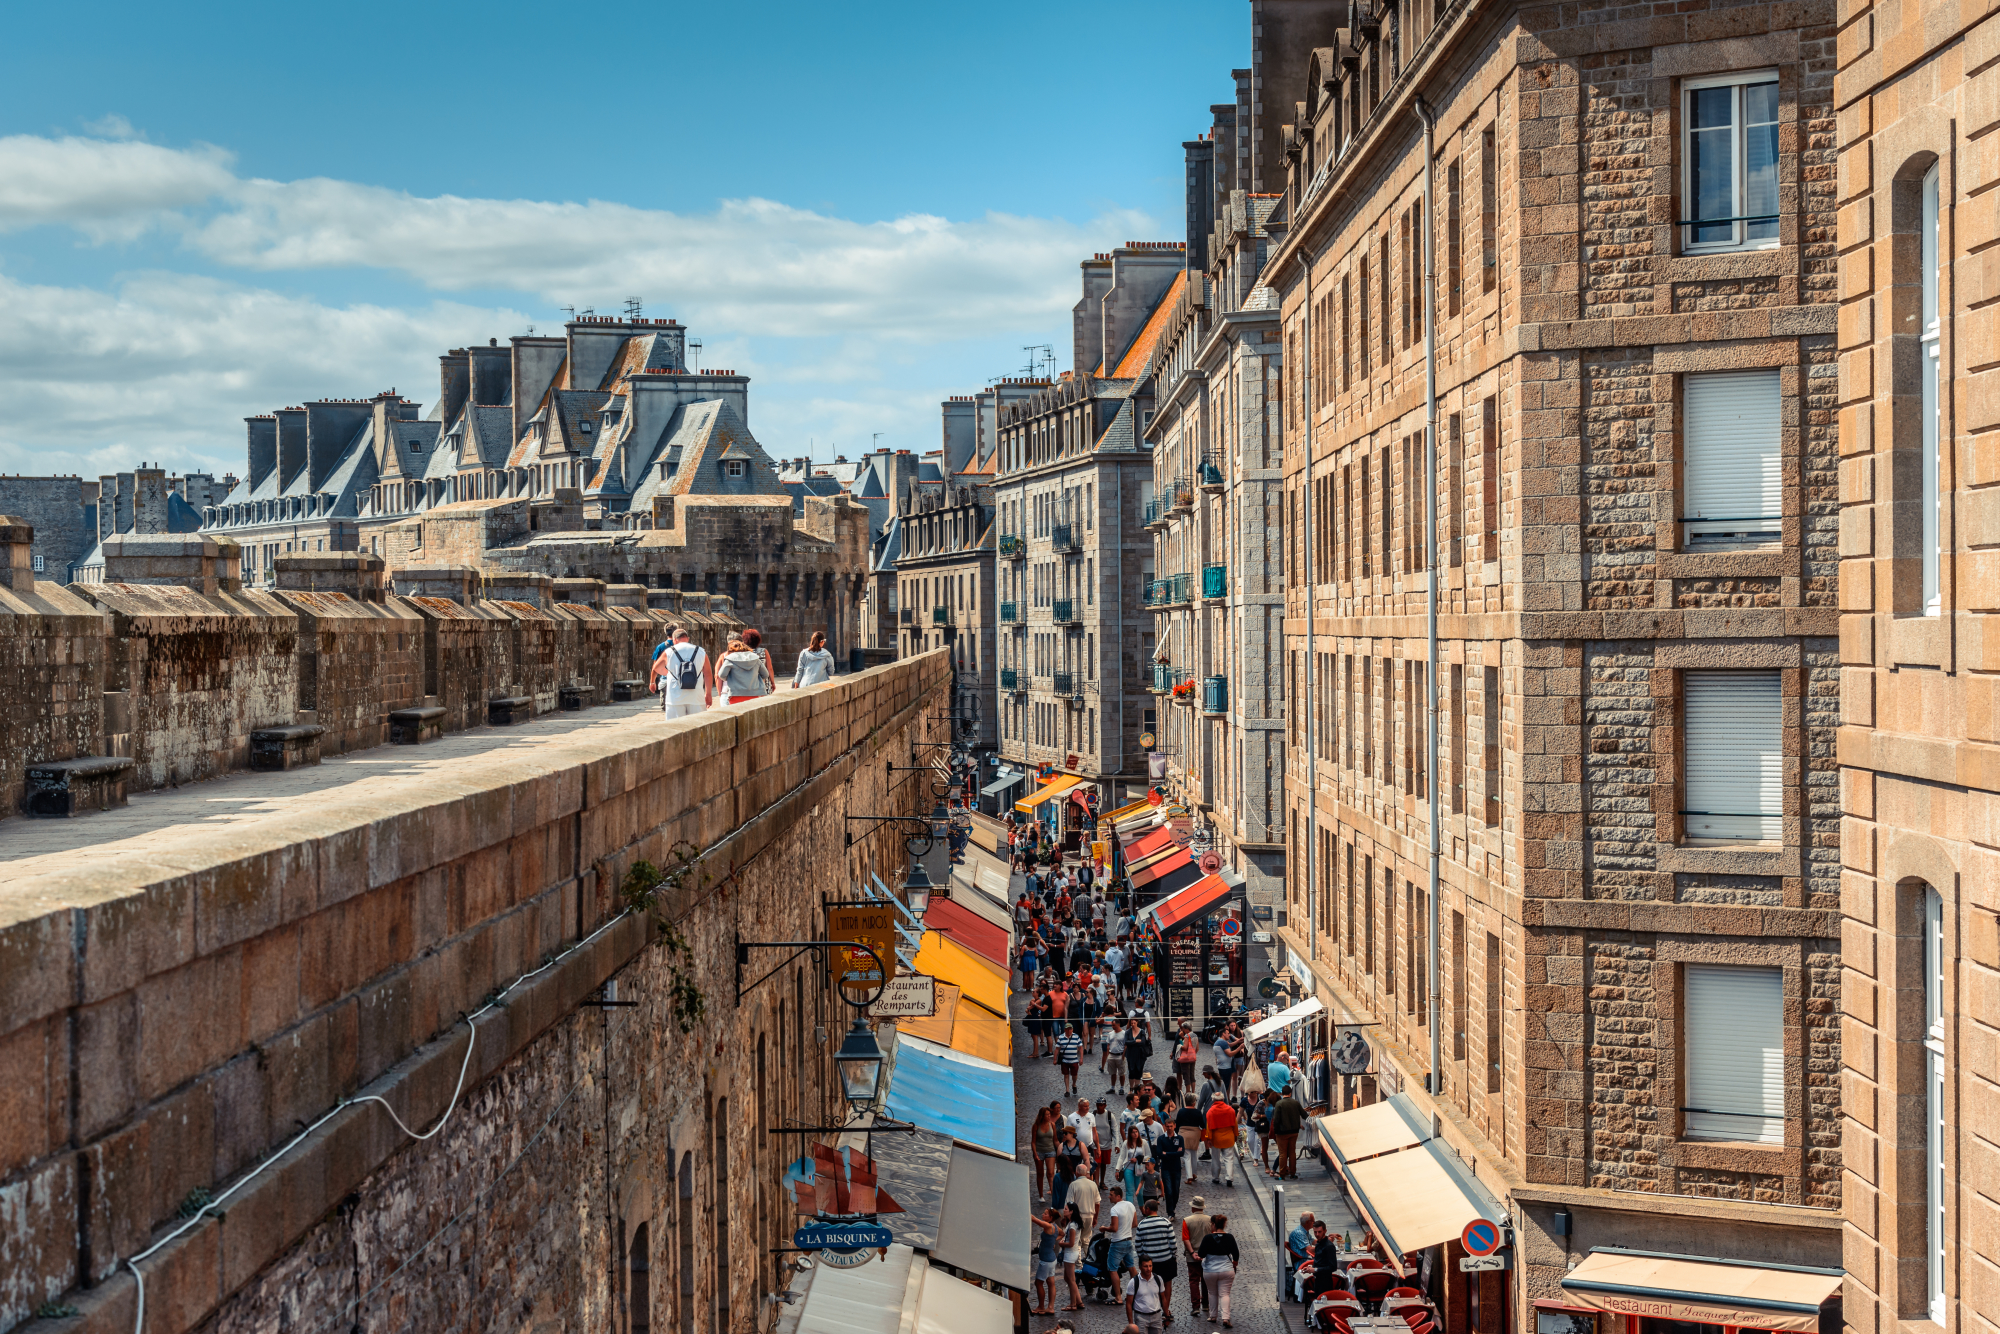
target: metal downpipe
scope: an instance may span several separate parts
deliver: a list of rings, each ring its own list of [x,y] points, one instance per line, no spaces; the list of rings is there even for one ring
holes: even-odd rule
[[[1423,311],[1425,340],[1427,632],[1428,636],[1427,701],[1427,776],[1429,803],[1429,879],[1427,947],[1428,987],[1427,1019],[1430,1036],[1428,1090],[1434,1097],[1442,1092],[1440,967],[1441,795],[1439,712],[1440,643],[1438,625],[1440,568],[1438,533],[1438,441],[1436,317],[1434,259],[1434,115],[1421,95],[1413,96],[1413,108],[1424,125],[1422,191]]]

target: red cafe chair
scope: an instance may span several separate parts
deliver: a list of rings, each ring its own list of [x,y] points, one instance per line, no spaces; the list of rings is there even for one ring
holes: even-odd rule
[[[1385,1298],[1410,1297],[1421,1298],[1421,1293],[1413,1287],[1405,1286],[1398,1286],[1392,1288],[1384,1294]]]

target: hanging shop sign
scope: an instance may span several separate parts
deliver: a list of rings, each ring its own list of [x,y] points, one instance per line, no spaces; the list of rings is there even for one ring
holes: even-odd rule
[[[936,979],[932,976],[917,974],[904,974],[894,978],[885,985],[880,996],[869,1008],[874,1018],[930,1018],[936,1015]]]
[[[830,950],[830,969],[839,987],[848,992],[874,992],[895,977],[897,969],[895,911],[891,906],[836,906],[827,908],[827,939],[839,942],[855,942],[872,947],[881,961],[881,968],[866,950],[836,947]]]
[[[1342,1028],[1330,1052],[1329,1061],[1335,1071],[1343,1075],[1361,1075],[1369,1073],[1373,1062],[1373,1054],[1369,1044],[1358,1027]]]
[[[797,1212],[806,1217],[793,1234],[795,1247],[817,1253],[817,1259],[835,1268],[851,1268],[867,1262],[894,1242],[892,1232],[876,1220],[879,1214],[905,1211],[878,1183],[873,1159],[851,1147],[839,1150],[816,1144],[810,1152],[787,1166],[783,1185]]]

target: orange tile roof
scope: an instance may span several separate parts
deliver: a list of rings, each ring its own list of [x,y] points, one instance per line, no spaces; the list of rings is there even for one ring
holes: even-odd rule
[[[1150,355],[1161,339],[1180,295],[1187,288],[1188,270],[1182,269],[1154,309],[1133,344],[1109,378],[1114,379],[1136,378],[1143,374]]]

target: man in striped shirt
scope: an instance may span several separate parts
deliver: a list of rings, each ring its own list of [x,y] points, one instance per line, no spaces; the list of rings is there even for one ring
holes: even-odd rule
[[[1073,1024],[1065,1024],[1055,1042],[1056,1054],[1063,1077],[1066,1095],[1075,1096],[1077,1091],[1081,1042]]]
[[[1159,1200],[1149,1199],[1145,1203],[1143,1216],[1134,1228],[1138,1256],[1152,1260],[1153,1276],[1161,1280],[1164,1323],[1171,1324],[1174,1318],[1171,1309],[1171,1289],[1178,1272],[1179,1236],[1175,1221],[1161,1214]]]

